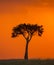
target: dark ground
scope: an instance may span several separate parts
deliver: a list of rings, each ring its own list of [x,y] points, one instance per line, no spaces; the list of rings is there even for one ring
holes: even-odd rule
[[[0,60],[0,65],[54,65],[54,60]]]

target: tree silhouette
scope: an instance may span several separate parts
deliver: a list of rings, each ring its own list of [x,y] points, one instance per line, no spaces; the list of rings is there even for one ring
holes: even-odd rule
[[[42,25],[40,26],[36,24],[35,25],[31,24],[27,24],[23,23],[25,24],[21,24],[13,28],[12,38],[13,36],[13,38],[16,37],[21,34],[22,36],[23,34],[23,36],[26,40],[26,46],[24,59],[27,59],[28,61],[28,45],[33,35],[35,35],[35,33],[38,33],[39,36],[41,36],[43,32],[43,26]]]

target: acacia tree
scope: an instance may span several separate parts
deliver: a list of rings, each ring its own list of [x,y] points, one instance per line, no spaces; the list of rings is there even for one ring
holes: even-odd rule
[[[36,24],[35,25],[31,24],[21,24],[13,28],[12,36],[13,38],[18,36],[19,35],[23,35],[24,39],[25,37],[26,42],[26,46],[24,59],[28,60],[28,45],[32,37],[35,33],[38,33],[39,36],[41,36],[43,32],[43,26],[42,25],[40,26]]]

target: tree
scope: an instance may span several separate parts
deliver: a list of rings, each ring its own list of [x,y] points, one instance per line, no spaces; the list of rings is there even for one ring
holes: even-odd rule
[[[26,46],[24,59],[28,60],[28,45],[33,35],[35,35],[35,33],[38,33],[39,36],[41,36],[43,32],[43,26],[42,25],[40,26],[36,24],[35,25],[31,24],[27,24],[23,23],[25,24],[21,24],[13,28],[12,38],[13,36],[13,38],[16,37],[21,34],[21,36],[22,34],[26,41]]]

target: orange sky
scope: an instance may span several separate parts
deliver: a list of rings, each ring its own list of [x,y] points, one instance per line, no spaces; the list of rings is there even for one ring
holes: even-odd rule
[[[54,36],[54,6],[51,6],[51,3],[49,6],[49,3],[43,3],[40,5],[36,4],[38,5],[30,4],[31,5],[25,4],[27,5],[23,4],[9,3],[4,4],[6,3],[1,3],[0,6],[1,4],[0,9],[0,59],[13,59],[17,58],[21,59],[19,58],[24,58],[25,45],[26,43],[25,38],[24,40],[23,36],[19,36],[19,37],[13,39],[12,37],[11,39],[12,28],[17,25],[21,23],[25,23],[36,24],[43,25],[44,27],[44,32],[42,36],[43,37],[36,36],[38,35],[33,36],[32,40],[30,41],[29,48],[29,52],[28,50],[29,54],[29,59],[31,58],[35,59],[34,58],[38,59],[36,58],[40,59],[38,58],[43,59],[45,59],[54,58],[54,38],[53,40]]]

